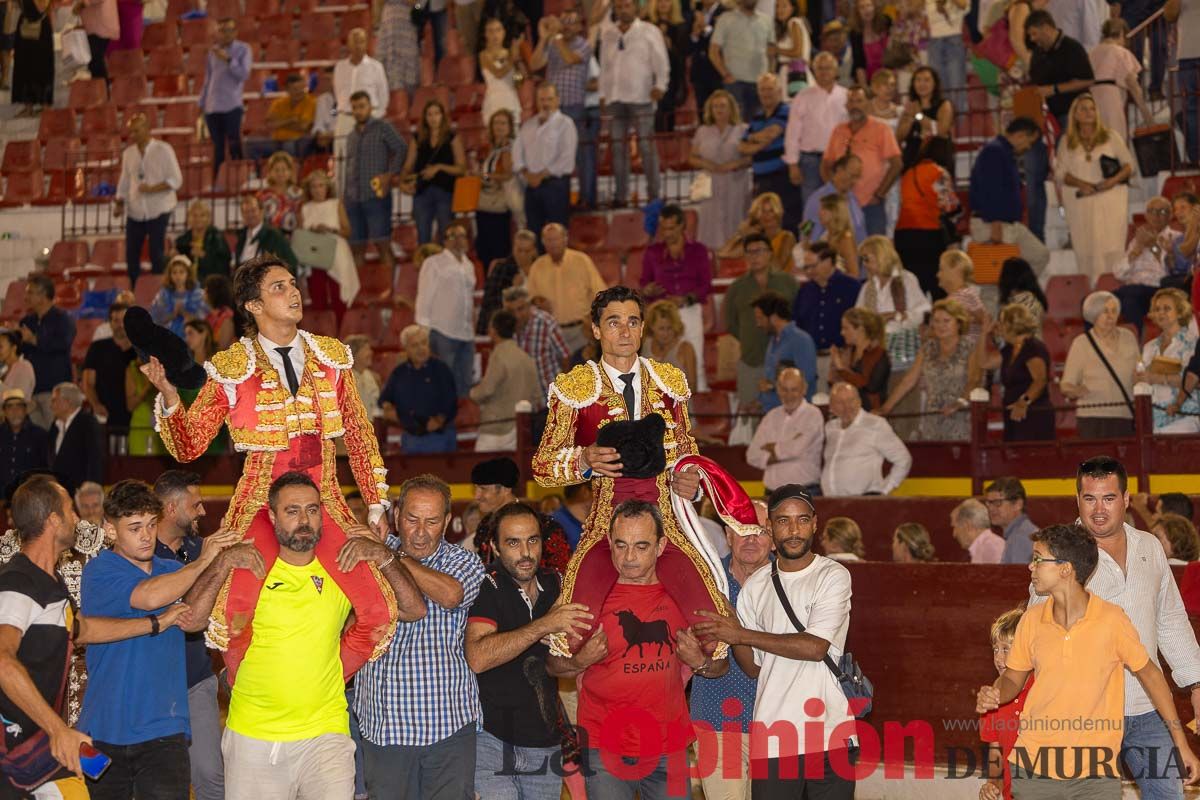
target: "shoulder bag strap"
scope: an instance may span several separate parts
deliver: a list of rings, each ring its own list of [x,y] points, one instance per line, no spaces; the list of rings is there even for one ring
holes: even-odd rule
[[[790,602],[786,595],[779,577],[777,565],[773,562],[771,568],[771,575],[773,586],[785,612],[793,625],[799,633],[804,633],[806,628],[798,619]],[[822,661],[829,669],[838,681],[842,681],[845,677],[837,665],[827,653]]]
[[[1132,400],[1111,364],[1093,337],[1090,331],[1086,331],[1085,335],[1097,355],[1100,359],[1122,394],[1125,403],[1132,414],[1136,415]]]

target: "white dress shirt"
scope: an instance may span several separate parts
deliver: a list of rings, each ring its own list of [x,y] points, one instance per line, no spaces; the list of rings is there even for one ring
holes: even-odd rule
[[[348,57],[337,62],[334,69],[333,84],[338,114],[351,114],[351,96],[358,91],[365,91],[370,95],[372,107],[372,116],[376,118],[384,118],[390,97],[385,71],[381,63],[369,56],[364,56],[357,65],[352,63]]]
[[[282,345],[268,339],[260,333],[257,338],[259,344],[263,349],[271,366],[275,369],[279,376],[282,386],[291,389],[288,385],[282,356],[275,349],[279,347],[286,346],[291,348],[288,354],[288,358],[292,365],[298,380],[302,380],[305,366],[304,350],[300,334],[297,332],[293,340],[286,345]]]
[[[245,241],[241,254],[240,262],[243,263],[258,256],[260,248],[256,239],[262,231],[263,225],[262,223],[252,229],[247,230]]]
[[[846,109],[847,89],[836,83],[829,92],[814,83],[797,93],[792,99],[789,106],[787,126],[785,132],[783,162],[796,165],[802,152],[823,152],[835,128],[849,118]]]
[[[1157,666],[1160,650],[1171,669],[1171,676],[1177,686],[1186,687],[1200,680],[1200,649],[1161,543],[1151,534],[1126,524],[1127,551],[1124,569],[1101,547],[1098,564],[1084,587],[1099,597],[1122,608],[1138,632],[1140,641]],[[1135,716],[1151,712],[1155,709],[1135,675],[1125,670],[1125,716]],[[1030,607],[1046,600],[1034,592],[1030,586]]]
[[[821,478],[822,494],[829,496],[857,496],[872,492],[888,495],[901,484],[911,468],[912,460],[910,453],[885,419],[860,409],[853,421],[844,429],[840,419],[834,416],[826,423],[824,452],[825,466]],[[882,467],[885,460],[893,465],[886,479],[882,474]]]
[[[633,374],[633,383],[634,405],[633,409],[627,409],[632,420],[640,419],[640,413],[642,397],[641,386],[641,359],[639,358],[635,363],[631,370]],[[602,358],[599,363],[607,374],[610,381],[618,395],[622,394],[626,384],[621,378],[622,372]]]
[[[525,169],[533,173],[548,172],[552,177],[570,176],[575,169],[578,135],[574,122],[560,111],[556,110],[544,122],[540,114],[525,121],[522,125],[513,148],[513,171],[518,173]]]
[[[644,104],[652,102],[651,92],[654,88],[665,94],[670,76],[670,67],[665,45],[660,30],[651,23],[638,19],[623,33],[617,25],[609,21],[602,24],[600,36],[600,68],[599,90],[601,99],[608,103]]]
[[[771,409],[762,419],[746,452],[746,461],[752,466],[764,470],[763,481],[768,490],[791,483],[806,485],[819,483],[821,479],[822,446],[824,439],[824,419],[820,409],[803,399],[800,405],[790,413],[781,405]],[[775,443],[776,462],[768,464],[769,454],[764,445]]]
[[[325,134],[334,135],[337,113],[336,108],[336,96],[331,92],[324,92],[316,98],[313,126],[311,130],[311,135]]]
[[[475,265],[465,254],[461,260],[448,249],[426,259],[420,268],[415,311],[416,322],[449,338],[461,341],[474,341],[474,310],[473,295],[476,283]]]
[[[65,437],[65,434],[74,420],[80,412],[81,408],[77,408],[66,420],[55,419],[55,425],[56,429],[54,451],[57,456]]]
[[[125,212],[128,218],[137,221],[148,221],[173,211],[177,205],[176,190],[182,186],[182,174],[173,148],[162,140],[150,139],[143,154],[136,145],[131,145],[125,149],[122,156],[121,173],[116,193],[118,199],[125,201]],[[155,185],[165,182],[170,188],[166,191],[143,194],[140,188],[142,184]]]

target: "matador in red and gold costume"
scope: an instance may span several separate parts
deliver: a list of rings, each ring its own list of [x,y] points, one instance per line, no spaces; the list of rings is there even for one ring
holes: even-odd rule
[[[347,676],[386,650],[396,627],[396,600],[391,588],[372,563],[363,562],[347,573],[338,569],[337,556],[346,539],[344,530],[358,524],[344,500],[337,476],[336,439],[344,440],[352,473],[375,523],[385,510],[388,484],[374,429],[358,395],[351,369],[354,362],[347,346],[335,339],[312,334],[296,327],[302,315],[300,292],[287,266],[273,258],[259,258],[240,267],[234,278],[237,302],[254,321],[254,330],[203,365],[208,377],[194,402],[185,408],[156,358],[144,370],[161,393],[155,403],[155,425],[169,453],[183,463],[200,457],[223,426],[227,426],[236,450],[247,455],[222,526],[243,532],[263,556],[268,573],[280,549],[265,508],[272,480],[289,471],[306,472],[320,488],[323,506],[333,525],[327,526],[314,552],[354,606],[356,622],[343,638],[342,661]],[[253,613],[263,583],[246,569],[235,570],[217,597],[208,634],[210,645],[226,651],[226,662],[234,672],[250,643]]]
[[[608,535],[613,509],[625,500],[636,499],[654,503],[661,514],[668,546],[656,564],[657,575],[689,623],[705,621],[694,613],[699,609],[731,614],[729,604],[700,542],[682,527],[672,507],[672,492],[679,493],[671,467],[683,458],[698,454],[686,407],[690,392],[685,375],[676,367],[636,356],[640,347],[642,302],[636,292],[621,286],[600,293],[593,305],[593,326],[602,346],[600,363],[590,361],[558,376],[549,391],[547,425],[532,464],[535,479],[541,486],[558,487],[591,480],[594,498],[579,541],[563,580],[563,601],[581,603],[598,611],[619,576],[612,563]],[[666,467],[650,477],[607,476],[588,462],[589,452],[594,459],[600,430],[615,422],[646,419],[657,414],[666,423],[661,442]],[[569,647],[580,645],[560,635],[551,639],[554,654],[570,656]],[[691,479],[686,494],[696,493],[698,480]],[[723,657],[726,645],[720,644],[716,656]]]

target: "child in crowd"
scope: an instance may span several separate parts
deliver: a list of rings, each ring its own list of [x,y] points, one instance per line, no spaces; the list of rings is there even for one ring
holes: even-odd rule
[[[1035,681],[1031,677],[1014,700],[984,714],[980,722],[980,737],[987,745],[987,779],[980,791],[980,800],[1012,800],[1011,785],[1011,776],[1008,759],[1016,743],[1020,716],[1030,689]],[[1003,613],[992,625],[990,630],[994,665],[998,674],[1003,674],[1018,624],[1024,611],[1023,606]]]
[[[1163,673],[1147,653],[1132,624],[1121,608],[1089,593],[1084,586],[1098,563],[1098,546],[1090,534],[1078,525],[1053,525],[1030,536],[1034,544],[1030,568],[1033,591],[1048,601],[1031,607],[1018,623],[1004,671],[993,685],[982,686],[977,695],[977,713],[990,712],[1017,699],[1032,672],[1037,678],[1026,698],[1015,745],[1009,757],[1013,796],[1019,800],[1043,797],[1118,800],[1122,793],[1118,764],[1124,721],[1124,668],[1129,668],[1139,680],[1170,733],[1187,785],[1200,781],[1200,762],[1190,749]]]

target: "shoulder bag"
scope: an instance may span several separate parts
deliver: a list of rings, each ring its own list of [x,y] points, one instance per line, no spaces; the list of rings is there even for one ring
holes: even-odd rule
[[[18,28],[18,33],[21,39],[29,41],[36,41],[40,39],[42,34],[42,27],[48,15],[48,8],[39,18],[31,19],[21,18]]]
[[[845,651],[837,663],[826,653],[823,661],[838,682],[850,705],[851,710],[856,718],[862,719],[871,712],[874,689],[872,682],[868,679],[854,660],[852,653]],[[798,632],[804,633],[807,628],[799,621],[783,588],[776,563],[772,562],[771,575],[773,586],[785,612]]]
[[[1091,331],[1087,331],[1085,335],[1097,355],[1116,384],[1120,391],[1125,403],[1132,414],[1136,417],[1136,414],[1132,400],[1111,364],[1093,337]]]

